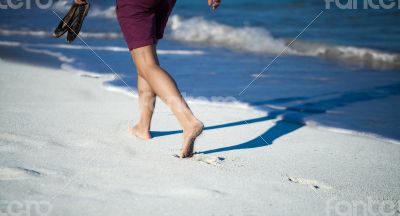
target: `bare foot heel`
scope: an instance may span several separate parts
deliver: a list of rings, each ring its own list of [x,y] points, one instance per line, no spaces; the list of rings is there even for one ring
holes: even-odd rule
[[[193,155],[194,143],[196,139],[202,132],[204,128],[204,126],[202,122],[199,121],[192,125],[191,128],[185,131],[184,130],[183,139],[183,144],[182,151],[180,157],[183,158],[192,157]]]
[[[147,130],[143,131],[139,129],[137,125],[133,127],[129,127],[128,129],[129,133],[130,133],[135,136],[139,138],[144,140],[148,140],[151,139],[151,136],[149,131]]]

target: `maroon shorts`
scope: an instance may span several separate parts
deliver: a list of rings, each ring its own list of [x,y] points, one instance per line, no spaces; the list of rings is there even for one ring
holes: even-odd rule
[[[162,38],[169,16],[175,4],[176,0],[117,0],[116,9],[117,19],[119,23],[125,39],[128,45],[129,50],[130,50],[148,45],[156,44],[158,40]]]

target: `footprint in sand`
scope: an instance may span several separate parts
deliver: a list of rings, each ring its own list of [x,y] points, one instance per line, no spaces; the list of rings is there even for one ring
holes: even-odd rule
[[[174,196],[178,195],[179,196],[183,196],[192,198],[197,199],[205,199],[215,197],[222,196],[225,194],[224,193],[218,190],[206,188],[194,188],[188,187],[190,188],[179,188],[173,191],[167,193],[167,195]]]
[[[319,189],[328,190],[332,189],[332,187],[321,182],[315,180],[302,178],[300,177],[290,177],[286,175],[287,180],[290,182],[302,185],[308,186],[314,189]]]
[[[203,154],[195,154],[190,158],[187,159],[197,161],[204,163],[220,167],[222,167],[222,162],[224,159],[224,158],[212,156],[210,156]],[[172,155],[175,157],[180,158],[179,155]]]
[[[20,167],[14,167],[16,168],[8,167],[0,167],[0,181],[3,180],[16,180],[27,179],[33,177],[37,177],[42,175],[41,173],[34,170],[24,168]]]

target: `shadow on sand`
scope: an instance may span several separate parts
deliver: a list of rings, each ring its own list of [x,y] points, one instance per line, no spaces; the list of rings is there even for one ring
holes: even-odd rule
[[[277,139],[298,129],[305,125],[304,118],[312,115],[323,114],[330,110],[337,108],[346,106],[357,102],[361,102],[378,99],[400,94],[400,83],[396,83],[391,85],[380,86],[372,88],[353,91],[342,93],[333,93],[321,95],[314,97],[302,97],[282,98],[265,101],[250,102],[250,105],[254,106],[277,105],[292,102],[298,103],[298,105],[287,107],[269,112],[267,116],[240,121],[205,127],[205,130],[211,130],[261,122],[278,119],[273,126],[257,137],[244,143],[198,152],[205,154],[236,150],[254,148],[270,145]],[[182,133],[182,130],[176,130],[174,131],[152,131],[151,133],[153,137],[163,136]],[[326,98],[318,100],[321,96]],[[301,102],[304,101],[312,101],[313,102]]]

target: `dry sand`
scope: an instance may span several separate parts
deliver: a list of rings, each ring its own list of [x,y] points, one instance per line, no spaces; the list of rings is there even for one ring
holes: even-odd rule
[[[149,141],[143,141],[129,135],[126,129],[138,119],[137,99],[115,92],[108,91],[101,85],[109,76],[97,78],[83,77],[61,70],[1,61],[0,90],[0,211],[4,213],[27,213],[38,216],[38,211],[32,203],[37,204],[43,213],[50,211],[49,215],[332,215],[352,212],[346,207],[363,206],[357,213],[368,210],[378,214],[381,205],[393,202],[393,207],[384,206],[388,213],[399,211],[400,187],[400,144],[355,134],[342,133],[291,124],[268,119],[268,114],[254,109],[232,107],[215,104],[189,104],[207,128],[197,143],[195,150],[204,154],[198,154],[192,159],[179,159],[172,156],[180,152],[181,136],[179,125],[170,111],[159,101],[151,128],[156,137]]]

